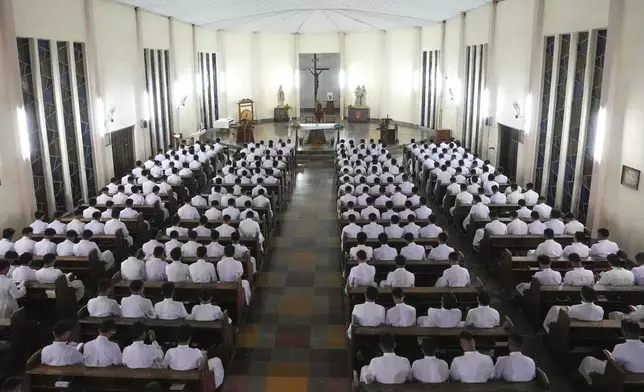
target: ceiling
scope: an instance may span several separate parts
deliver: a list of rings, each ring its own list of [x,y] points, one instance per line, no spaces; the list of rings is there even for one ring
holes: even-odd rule
[[[442,21],[490,2],[492,0],[116,0],[121,2],[207,28],[237,31],[288,33],[325,33],[391,30],[423,26]]]

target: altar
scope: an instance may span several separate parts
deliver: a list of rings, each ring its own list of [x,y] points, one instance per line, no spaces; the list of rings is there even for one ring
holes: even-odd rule
[[[335,123],[305,123],[300,125],[300,133],[301,137],[306,139],[307,144],[326,144],[328,139],[327,138],[327,133],[332,139],[336,131],[335,129],[336,125]]]

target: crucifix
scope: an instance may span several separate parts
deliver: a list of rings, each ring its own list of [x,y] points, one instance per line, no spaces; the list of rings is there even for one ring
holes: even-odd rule
[[[320,59],[318,59],[316,54],[314,54],[313,57],[313,68],[308,69],[313,76],[314,78],[314,102],[318,102],[317,95],[318,97],[319,83],[319,76],[322,72],[326,70],[330,70],[330,68],[319,68],[318,69],[317,64]]]

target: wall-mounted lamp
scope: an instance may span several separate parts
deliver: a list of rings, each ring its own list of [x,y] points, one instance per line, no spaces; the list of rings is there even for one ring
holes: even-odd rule
[[[455,97],[453,90],[450,88],[448,91],[449,96],[450,100],[454,101]]]
[[[106,116],[106,123],[109,122],[114,122],[114,114],[116,109],[113,107],[112,107],[107,111]]]
[[[522,115],[521,110],[520,104],[516,101],[513,102],[513,107],[515,111],[515,119],[524,119],[524,115]]]
[[[187,99],[187,96],[183,96],[179,101],[179,107],[185,107]]]

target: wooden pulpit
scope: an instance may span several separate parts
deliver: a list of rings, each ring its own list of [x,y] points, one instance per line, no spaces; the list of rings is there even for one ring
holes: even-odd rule
[[[254,143],[254,137],[253,126],[252,122],[246,120],[242,120],[238,125],[236,143],[240,145],[244,145],[250,143]]]

